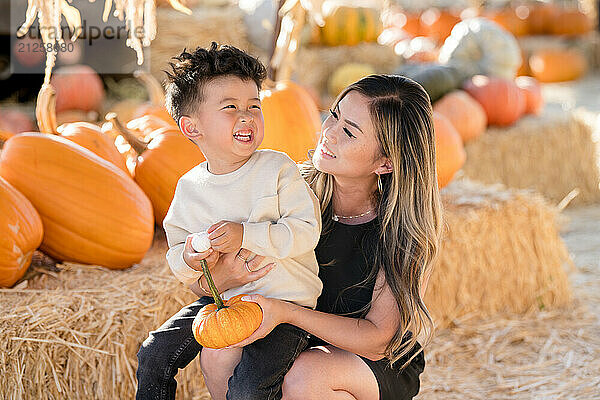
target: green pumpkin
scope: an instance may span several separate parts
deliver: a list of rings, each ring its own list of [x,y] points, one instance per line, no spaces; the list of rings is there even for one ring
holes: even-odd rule
[[[406,65],[397,70],[396,74],[408,77],[421,84],[429,95],[432,103],[433,103],[448,93],[459,88],[462,82],[462,78],[460,72],[455,68],[443,65],[435,64],[413,64],[411,65]]]

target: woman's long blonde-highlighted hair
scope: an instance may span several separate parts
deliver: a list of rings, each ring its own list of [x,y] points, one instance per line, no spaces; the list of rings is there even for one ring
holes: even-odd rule
[[[435,138],[433,126],[431,102],[428,95],[420,85],[405,77],[389,75],[370,75],[348,86],[334,102],[334,106],[350,91],[355,90],[369,99],[369,110],[378,141],[381,156],[387,157],[394,167],[391,173],[381,175],[382,192],[376,191],[373,195],[376,203],[378,223],[381,228],[375,251],[375,262],[368,279],[374,280],[378,272],[382,267],[387,282],[397,303],[400,315],[400,323],[397,331],[385,350],[385,355],[392,365],[413,349],[419,336],[424,335],[423,348],[429,343],[433,335],[434,324],[421,296],[421,286],[424,277],[430,275],[439,249],[442,226],[442,208],[437,180]],[[331,227],[333,214],[332,199],[334,188],[334,176],[317,170],[310,159],[299,167],[303,175],[317,196],[323,213],[323,233]],[[418,351],[400,367],[404,368],[416,356]],[[406,340],[407,332],[413,333],[410,339]]]

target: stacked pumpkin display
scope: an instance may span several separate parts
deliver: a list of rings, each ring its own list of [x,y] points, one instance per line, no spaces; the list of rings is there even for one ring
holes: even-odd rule
[[[563,37],[574,37],[589,34],[594,28],[594,22],[589,16],[577,9],[561,7],[548,2],[532,2],[532,3],[487,10],[470,8],[462,10],[444,9],[429,9],[419,12],[392,11],[385,16],[385,29],[379,39],[382,43],[394,46],[396,52],[407,62],[434,62],[438,57],[442,46],[456,25],[463,20],[481,16],[496,23],[512,35],[518,37],[529,35],[559,35]],[[555,47],[539,49],[530,55],[522,52],[522,62],[518,75],[531,75],[541,82],[557,82],[577,79],[584,75],[587,69],[587,61],[584,53],[576,48]]]
[[[407,64],[399,68],[396,73],[409,77],[421,84],[428,93],[433,104],[438,156],[438,174],[440,187],[446,185],[461,167],[465,160],[463,144],[475,139],[484,133],[488,125],[505,126],[513,124],[525,114],[539,114],[543,107],[540,84],[532,77],[515,77],[520,61],[520,51],[514,37],[494,23],[483,18],[471,18],[456,25],[440,50],[439,63]]]

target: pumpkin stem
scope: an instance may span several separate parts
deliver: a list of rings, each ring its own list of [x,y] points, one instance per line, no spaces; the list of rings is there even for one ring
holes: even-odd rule
[[[147,146],[148,145],[133,134],[119,121],[115,112],[111,112],[105,115],[105,119],[113,124],[113,128],[121,135],[125,138],[125,139],[132,147],[137,154],[140,155],[146,150]]]
[[[48,83],[44,83],[41,88],[36,101],[36,118],[40,132],[51,134],[58,134],[57,130],[56,113],[55,109],[56,103],[55,99],[56,93],[54,88]]]
[[[151,104],[162,106],[164,107],[165,103],[165,98],[164,91],[162,86],[154,76],[147,72],[142,70],[135,70],[134,73],[134,77],[142,82],[148,92]]]
[[[223,302],[215,285],[206,262],[205,260],[201,260],[201,265],[203,273],[206,278],[210,290],[217,306],[219,310],[226,307]]]

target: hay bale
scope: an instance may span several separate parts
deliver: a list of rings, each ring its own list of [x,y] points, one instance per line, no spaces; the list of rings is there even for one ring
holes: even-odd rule
[[[187,15],[169,8],[157,8],[157,35],[151,46],[150,65],[151,73],[161,81],[165,78],[163,70],[168,70],[168,62],[170,58],[180,53],[184,47],[188,49],[194,49],[199,46],[207,47],[213,41],[222,44],[230,44],[244,50],[252,50],[247,37],[247,33],[243,18],[243,14],[239,7],[231,5],[227,7],[197,7],[192,9],[192,15]]]
[[[68,263],[60,265],[61,271],[38,266],[30,269],[28,280],[20,283],[16,289],[0,289],[0,374],[3,378],[0,384],[0,398],[25,399],[129,399],[134,397],[136,385],[137,350],[150,331],[157,328],[171,315],[197,298],[174,279],[165,262],[166,243],[163,235],[158,232],[153,247],[141,264],[123,271],[112,271],[99,267]],[[178,399],[202,398],[210,399],[204,386],[198,358],[178,376]]]
[[[500,185],[486,186],[464,180],[454,182],[442,190],[446,230],[438,263],[431,276],[425,300],[438,329],[446,326],[457,318],[469,315],[483,318],[502,312],[520,313],[563,306],[570,302],[571,293],[564,266],[572,266],[566,247],[559,236],[556,219],[558,211],[546,203],[540,196],[527,191],[505,190]]]
[[[155,329],[183,306],[195,300],[195,296],[174,279],[165,261],[166,243],[163,231],[158,229],[152,248],[140,264],[123,271],[113,271],[98,267],[67,263],[58,265],[59,270],[38,260],[17,288],[0,290],[0,391],[0,398],[47,399],[77,398],[94,399],[132,399],[136,386],[137,350],[150,330]],[[440,328],[459,318],[488,316],[500,311],[521,312],[537,310],[542,306],[547,310],[566,304],[571,296],[562,265],[569,260],[566,250],[556,231],[556,210],[548,206],[540,197],[522,191],[497,189],[462,181],[453,183],[443,190],[447,230],[439,263],[433,273],[425,301]],[[179,399],[210,399],[203,382],[198,359],[177,375]]]
[[[506,128],[491,128],[482,136],[466,145],[467,159],[462,171],[469,179],[491,184],[501,183],[509,187],[533,189],[557,204],[576,188],[579,193],[570,204],[588,204],[600,201],[600,142],[599,133],[593,131],[595,117],[582,111],[548,111],[538,117],[528,116],[521,119],[513,126]]]
[[[327,93],[327,82],[334,70],[344,64],[349,62],[371,64],[377,73],[392,73],[397,66],[401,64],[401,58],[395,54],[393,47],[380,45],[376,43],[362,43],[354,46],[306,46],[299,49],[296,61],[298,65],[295,69],[293,78],[302,84],[312,87],[318,91],[322,98],[322,104],[330,104],[332,99]]]

